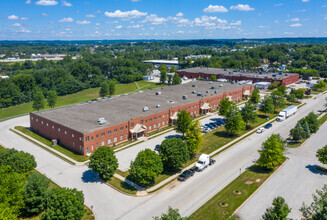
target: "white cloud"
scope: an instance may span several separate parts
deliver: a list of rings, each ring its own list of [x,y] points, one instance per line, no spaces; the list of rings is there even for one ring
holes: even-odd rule
[[[78,21],[75,23],[83,25],[85,24],[89,24],[92,22],[85,20],[81,21]]]
[[[311,0],[302,0],[302,2],[309,2]]]
[[[277,20],[275,20],[274,23],[278,24],[280,22]]]
[[[96,26],[100,26],[100,23],[96,23]]]
[[[231,10],[246,11],[252,11],[256,9],[252,8],[247,4],[239,4],[235,6],[231,6],[230,8]]]
[[[121,29],[122,27],[123,26],[119,25],[114,28],[118,29]]]
[[[143,27],[143,25],[138,25],[140,24],[136,25],[128,26],[128,28],[132,28],[137,29]]]
[[[31,4],[32,3],[31,0],[28,0],[24,3],[27,4]]]
[[[324,20],[327,20],[327,15],[325,15]]]
[[[203,12],[212,13],[219,13],[228,12],[228,9],[223,6],[217,5],[209,5],[207,8],[203,9]]]
[[[146,12],[141,12],[137,10],[125,11],[125,12],[118,10],[114,11],[116,12],[110,12],[106,11],[105,14],[107,17],[114,18],[138,18],[144,16],[148,15],[147,14]]]
[[[40,0],[35,3],[35,4],[43,6],[53,6],[58,4],[58,2],[54,0]]]
[[[242,24],[242,20],[241,22],[240,20],[235,22],[230,23],[230,25],[234,26],[238,26]]]
[[[19,18],[19,17],[15,15],[12,15],[8,16],[8,19],[11,20],[18,20]]]
[[[192,22],[190,20],[183,18],[176,21],[176,22],[178,26],[186,26],[191,25]]]
[[[268,26],[260,25],[258,26],[260,29],[264,29],[270,27]]]
[[[176,14],[177,17],[181,17],[185,15],[181,12],[180,12]]]
[[[11,26],[17,27],[21,27],[21,24],[20,23],[16,23]]]
[[[299,10],[296,12],[306,12],[306,9],[301,9],[303,10]]]
[[[327,7],[327,5],[322,5],[322,7]]]
[[[290,27],[299,27],[304,26],[300,23],[294,23],[296,24],[291,24]]]
[[[26,17],[23,17],[20,19],[25,21],[30,19]]]
[[[133,2],[139,2],[141,0],[130,0]]]
[[[49,16],[48,15],[47,13],[42,13],[41,15],[45,17]]]
[[[154,25],[159,25],[164,23],[168,21],[168,19],[163,17],[159,17],[155,14],[152,14],[148,16],[147,15],[144,21],[143,22],[143,23],[148,22],[149,22]]]
[[[284,32],[285,35],[293,35],[295,33],[291,32]]]
[[[69,17],[68,18],[64,18],[58,21],[62,23],[65,22],[73,22],[74,21],[73,18]]]
[[[62,1],[62,5],[68,7],[72,7],[72,4],[66,1]]]
[[[230,26],[226,26],[227,22],[227,20],[217,19],[217,17],[215,16],[203,16],[200,18],[196,18],[192,21],[192,25],[197,26],[204,27],[208,29],[226,29],[230,28]]]
[[[16,32],[23,33],[29,33],[33,32],[27,29],[22,27],[21,29],[16,31]]]
[[[92,18],[96,17],[96,16],[92,14],[89,14],[85,16],[88,18]]]
[[[291,19],[290,20],[290,21],[295,22],[297,22],[301,20],[298,18],[293,18]]]
[[[274,4],[274,7],[279,7],[285,5],[282,3],[277,3],[279,4]]]

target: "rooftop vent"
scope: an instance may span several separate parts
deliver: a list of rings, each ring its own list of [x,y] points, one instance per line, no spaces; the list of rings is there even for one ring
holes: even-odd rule
[[[183,99],[186,100],[188,98],[187,95],[183,95]]]
[[[219,92],[215,91],[213,92],[216,94]]]
[[[106,122],[105,118],[99,118],[98,121],[99,125],[102,125],[106,123]]]
[[[197,93],[197,96],[202,96],[202,93]]]
[[[157,103],[156,108],[160,108],[160,105],[158,104]]]
[[[194,84],[192,84],[192,87],[196,87],[196,85]]]
[[[149,111],[149,107],[147,106],[145,106],[142,108],[143,112]]]
[[[197,92],[195,90],[191,92],[194,94]]]
[[[209,93],[208,89],[206,92],[207,93]]]
[[[212,80],[211,82],[210,80],[209,84],[213,84]]]
[[[215,86],[212,86],[211,89],[215,89]]]
[[[156,94],[157,95],[161,95],[161,91],[157,91]]]
[[[175,101],[171,100],[168,102],[172,103]]]

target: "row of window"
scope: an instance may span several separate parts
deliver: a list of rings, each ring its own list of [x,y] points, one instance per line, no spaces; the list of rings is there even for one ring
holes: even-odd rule
[[[151,122],[152,120],[152,118],[151,118],[147,120],[141,120],[140,123],[141,124],[147,123],[148,121]],[[166,115],[168,118],[168,114],[163,114],[162,116],[160,115],[159,114],[158,119],[165,118]],[[133,128],[135,124],[134,123],[133,121],[131,124],[131,128]],[[157,120],[157,117],[154,117],[153,119],[154,121]]]
[[[61,132],[61,128],[58,127],[57,130],[59,132]],[[51,127],[54,131],[55,127],[53,124]],[[75,134],[73,133],[71,135],[73,139],[75,136]],[[64,133],[66,135],[69,133],[65,130]],[[46,123],[46,127],[49,127],[49,123]],[[37,117],[35,120],[37,122],[37,124],[39,120],[38,119]],[[79,136],[79,140],[82,141],[83,141],[81,136],[80,138]],[[45,122],[41,121],[41,124],[44,125],[44,123]],[[33,120],[35,119],[32,117],[30,118]]]

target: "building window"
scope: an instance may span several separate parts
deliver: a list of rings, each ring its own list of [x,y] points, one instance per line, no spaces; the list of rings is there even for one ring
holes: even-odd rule
[[[150,122],[153,120],[150,118],[149,121]]]
[[[156,124],[154,124],[154,129],[156,129]]]
[[[126,134],[125,134],[125,135],[126,140],[128,135]]]
[[[161,125],[161,124],[159,121],[158,125],[158,129]]]
[[[162,117],[163,117],[164,119],[165,115],[164,113]]]
[[[33,117],[30,118],[33,120]]]
[[[94,139],[92,135],[91,140],[93,140]]]
[[[114,137],[114,142],[117,142],[117,137]]]
[[[160,119],[161,117],[162,116],[157,117]]]
[[[98,148],[98,143],[96,143],[96,147]]]
[[[46,124],[47,128],[49,125],[47,122]]]
[[[102,137],[105,136],[105,133],[102,133],[101,135]]]
[[[82,137],[79,137],[79,140],[82,141]]]
[[[173,116],[173,111],[171,111],[171,116]]]
[[[115,129],[114,131],[116,134],[117,130],[117,129]]]
[[[108,131],[108,135],[112,134],[111,133],[111,131]]]
[[[135,127],[134,126],[134,123],[131,123],[131,128]]]
[[[94,149],[94,145],[92,145],[91,148],[92,152]]]
[[[152,126],[150,124],[149,129],[150,130],[152,130]]]
[[[105,141],[102,141],[101,144],[101,146],[104,146],[105,145]]]
[[[87,143],[89,140],[89,136],[87,136],[85,140]]]
[[[73,141],[73,149],[75,147],[75,143]]]
[[[60,128],[58,128],[58,132],[60,132]]]
[[[98,138],[98,135],[96,135],[96,138]]]
[[[123,129],[123,127],[121,127],[120,130],[121,132]]]
[[[158,118],[154,117],[154,121],[155,120]]]
[[[72,138],[74,138],[74,134],[72,134]]]
[[[43,124],[43,121],[41,121],[41,124]]]
[[[54,126],[52,126],[52,129],[54,129]]]
[[[67,135],[67,131],[64,131],[64,134]]]
[[[112,143],[111,139],[108,139],[108,144],[111,144]]]
[[[79,146],[80,152],[82,149],[81,145],[80,144]]]
[[[165,122],[163,121],[162,123],[164,127],[165,123]]]
[[[38,122],[38,119],[36,119],[36,122]]]
[[[120,140],[123,140],[123,135],[121,135],[120,138]]]

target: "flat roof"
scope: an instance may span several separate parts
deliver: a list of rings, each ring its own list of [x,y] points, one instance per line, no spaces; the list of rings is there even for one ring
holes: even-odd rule
[[[269,72],[249,71],[248,70],[232,69],[213,68],[201,67],[197,67],[193,68],[190,68],[178,70],[175,72],[180,72],[182,71],[192,73],[198,73],[211,74],[229,76],[245,76],[255,78],[271,78],[277,80],[281,80],[295,74],[296,73],[287,73],[279,72],[275,73]]]
[[[195,81],[181,85],[168,86],[140,92],[117,96],[100,101],[87,102],[71,106],[37,112],[35,114],[85,134],[101,129],[126,122],[138,117],[146,116],[170,109],[172,107],[183,105],[201,100],[203,98],[214,96],[245,87],[246,85],[232,84],[228,82]],[[98,119],[100,118],[104,118],[108,123],[99,126]],[[144,105],[150,109],[145,112],[143,110]],[[183,95],[187,95],[187,100],[183,99]],[[156,95],[157,91],[162,93],[160,95]],[[198,96],[197,93],[202,93],[202,96]],[[155,107],[160,104],[160,108]],[[196,90],[195,94],[191,93]],[[211,89],[214,85],[215,89]]]
[[[145,60],[142,62],[147,63],[155,63],[170,64],[174,64],[178,65],[179,63],[179,61],[177,60]]]

